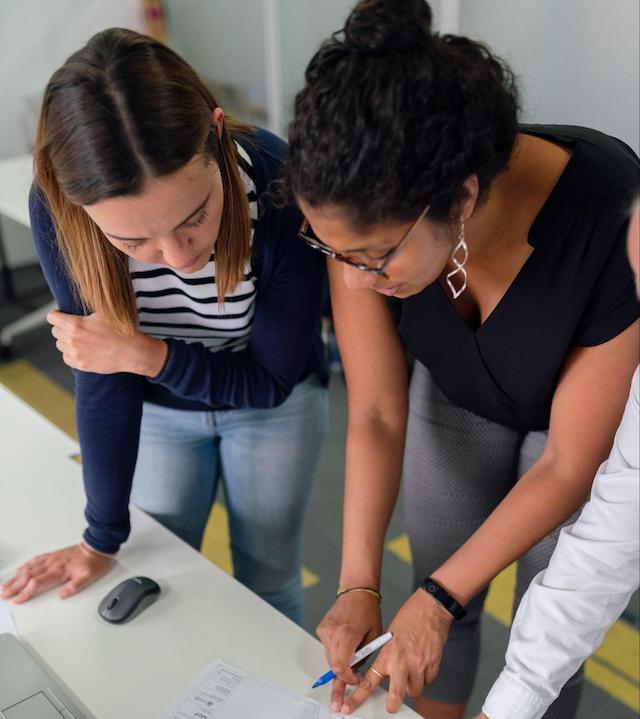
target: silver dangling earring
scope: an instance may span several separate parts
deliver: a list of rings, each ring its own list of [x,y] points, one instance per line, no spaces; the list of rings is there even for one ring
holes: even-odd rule
[[[460,223],[460,227],[458,235],[458,242],[452,254],[451,259],[456,268],[446,275],[446,281],[452,293],[453,299],[456,299],[463,293],[467,286],[467,273],[465,269],[465,265],[468,259],[469,251],[465,240],[464,221],[461,217]],[[461,272],[463,280],[460,288],[456,290],[451,278]],[[456,256],[461,252],[462,254],[461,260]]]

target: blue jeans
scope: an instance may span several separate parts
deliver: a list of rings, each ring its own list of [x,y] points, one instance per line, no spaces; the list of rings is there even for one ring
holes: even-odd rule
[[[237,579],[295,622],[302,624],[304,599],[300,575],[302,556],[302,523],[326,427],[327,391],[314,376],[297,385],[284,404],[272,409],[236,409],[217,411],[185,411],[148,403],[144,405],[137,465],[134,474],[131,501],[195,548],[199,549],[220,478],[223,483],[228,514],[234,574]]]

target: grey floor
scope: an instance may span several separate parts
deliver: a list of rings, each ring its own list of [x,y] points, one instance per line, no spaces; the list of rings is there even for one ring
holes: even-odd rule
[[[337,584],[341,537],[341,509],[343,448],[346,419],[345,388],[340,375],[333,375],[330,392],[330,426],[308,512],[305,534],[305,565],[320,577],[321,581],[307,590],[307,630],[312,633],[333,600]],[[60,359],[47,328],[42,327],[17,338],[13,345],[12,358],[27,360],[58,383],[72,391],[71,375]],[[474,716],[481,706],[483,698],[501,668],[507,639],[507,629],[486,615],[483,622],[483,652],[476,684],[470,704],[468,716]],[[21,315],[25,310],[35,308],[48,301],[49,297],[38,268],[27,268],[13,273],[20,299],[8,302],[3,295],[0,281],[0,328]],[[383,571],[384,619],[387,623],[407,597],[410,590],[411,574],[409,566],[387,551]],[[592,684],[586,683],[578,719],[632,719],[638,715]],[[404,532],[400,501],[391,521],[388,537],[396,537]],[[627,619],[637,627],[637,596],[627,613]]]

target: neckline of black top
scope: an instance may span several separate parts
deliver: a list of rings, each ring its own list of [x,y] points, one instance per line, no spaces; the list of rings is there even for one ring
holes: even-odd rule
[[[542,243],[550,241],[549,234],[565,234],[567,224],[571,222],[575,214],[572,203],[568,202],[568,194],[567,189],[573,186],[574,177],[579,171],[584,159],[579,142],[552,133],[533,130],[525,126],[521,126],[520,133],[542,138],[570,150],[571,154],[561,174],[532,223],[526,240],[533,250],[511,282],[494,308],[481,324],[475,327],[468,323],[457,310],[447,295],[447,289],[439,282],[434,283],[440,300],[444,302],[463,330],[476,337],[480,334],[488,332],[487,328],[512,300],[512,296],[518,292],[522,286],[526,286],[528,276],[536,267],[541,258]]]

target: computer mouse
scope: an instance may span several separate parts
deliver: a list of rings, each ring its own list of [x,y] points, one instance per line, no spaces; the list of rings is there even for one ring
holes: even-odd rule
[[[111,623],[123,623],[132,619],[155,601],[160,593],[160,587],[157,582],[147,577],[138,576],[130,578],[120,583],[107,594],[99,604],[98,613],[102,618]]]

